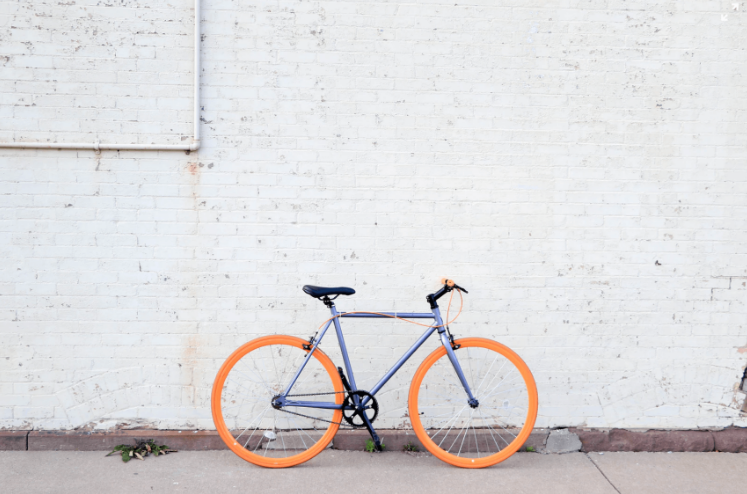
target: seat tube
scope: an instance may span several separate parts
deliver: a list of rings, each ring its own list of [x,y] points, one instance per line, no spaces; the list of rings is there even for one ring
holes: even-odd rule
[[[339,314],[336,308],[333,304],[331,307],[331,312],[334,317],[333,321],[334,323],[340,348],[344,362],[348,381],[353,391],[357,391],[357,386],[355,381],[353,372],[344,338],[342,333]]]
[[[439,307],[432,308],[435,318],[435,325],[438,326],[439,337],[447,353],[449,359],[466,393],[470,400],[475,400],[468,383],[446,332],[443,321],[441,317]]]

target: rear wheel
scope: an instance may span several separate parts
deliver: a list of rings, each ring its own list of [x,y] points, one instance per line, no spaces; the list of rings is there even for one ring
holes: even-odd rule
[[[443,346],[431,353],[419,367],[412,381],[409,396],[409,413],[414,431],[421,442],[434,456],[453,465],[466,468],[481,468],[493,465],[507,459],[522,446],[532,431],[537,415],[538,401],[535,381],[528,367],[518,355],[507,347],[494,341],[480,338],[467,338],[454,341],[460,346],[456,355],[471,390],[478,403],[474,408],[470,403]]]
[[[272,405],[273,398],[283,392],[308,354],[302,347],[307,341],[289,336],[269,336],[253,340],[240,347],[223,363],[214,383],[211,400],[213,419],[221,438],[232,451],[245,460],[263,467],[278,468],[294,466],[313,458],[329,444],[337,431],[342,417],[342,411],[311,408],[288,407],[276,408]],[[315,394],[319,396],[298,396],[297,400],[334,402],[341,405],[344,397],[342,383],[333,362],[317,347],[288,397]]]

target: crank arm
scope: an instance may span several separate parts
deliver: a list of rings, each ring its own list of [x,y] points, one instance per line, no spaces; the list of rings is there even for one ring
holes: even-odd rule
[[[360,413],[360,417],[364,420],[365,424],[378,452],[382,452],[383,450],[380,439],[377,434],[372,425],[372,424],[368,418],[365,413]]]

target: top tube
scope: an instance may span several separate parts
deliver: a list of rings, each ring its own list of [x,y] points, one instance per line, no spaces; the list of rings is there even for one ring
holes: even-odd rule
[[[423,313],[401,312],[389,312],[367,313],[352,313],[340,312],[338,317],[363,318],[387,318],[391,317],[408,318],[434,319],[435,315],[432,313]]]

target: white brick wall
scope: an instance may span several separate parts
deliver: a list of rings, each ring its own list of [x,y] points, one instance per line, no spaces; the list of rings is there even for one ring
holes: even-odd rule
[[[359,293],[338,303],[342,309],[428,310],[423,298],[445,274],[471,289],[455,334],[494,337],[519,351],[536,374],[541,400],[539,426],[690,428],[747,424],[740,412],[745,395],[737,390],[747,359],[747,37],[745,4],[728,1],[632,1],[415,2],[203,0],[203,148],[197,153],[0,150],[0,365],[0,428],[56,428],[133,426],[212,428],[208,391],[219,364],[239,344],[267,332],[309,336],[326,315],[324,307],[299,291],[303,283],[352,285]],[[191,134],[191,0],[25,2],[0,0],[0,140],[179,142]],[[359,385],[369,387],[421,331],[407,324],[351,322],[346,327]],[[435,339],[384,389],[382,426],[401,426],[409,377]],[[334,356],[334,337],[323,344]]]

